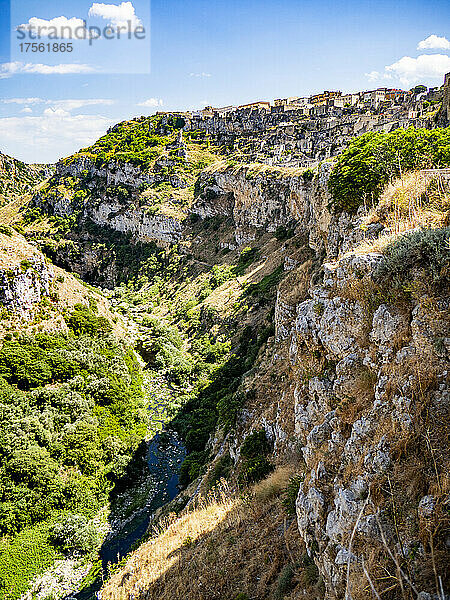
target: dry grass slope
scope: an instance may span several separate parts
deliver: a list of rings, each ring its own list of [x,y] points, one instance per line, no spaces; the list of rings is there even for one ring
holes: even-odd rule
[[[125,565],[108,582],[102,590],[102,600],[186,600],[216,600],[285,598],[303,600],[320,598],[321,585],[313,569],[304,566],[301,559],[305,551],[299,536],[295,519],[287,517],[282,505],[283,492],[293,471],[291,467],[282,467],[243,496],[233,493],[223,480],[218,489],[179,517],[169,517],[152,538],[132,554]]]

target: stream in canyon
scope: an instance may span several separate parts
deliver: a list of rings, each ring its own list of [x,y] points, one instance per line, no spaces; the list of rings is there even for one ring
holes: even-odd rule
[[[149,489],[145,506],[131,515],[124,523],[114,528],[113,533],[106,538],[99,552],[102,566],[101,570],[105,575],[109,565],[117,563],[142,539],[148,529],[152,516],[156,510],[174,498],[178,493],[178,474],[179,468],[186,454],[185,448],[175,432],[168,429],[155,435],[148,443],[147,462],[148,469]],[[102,573],[90,585],[69,597],[78,600],[90,600],[95,597],[102,585]]]

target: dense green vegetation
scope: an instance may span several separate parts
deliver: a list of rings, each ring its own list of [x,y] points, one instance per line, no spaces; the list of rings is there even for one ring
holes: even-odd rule
[[[161,149],[170,139],[166,136],[162,136],[156,133],[160,121],[159,117],[142,117],[133,120],[120,122],[112,128],[92,146],[82,149],[79,153],[65,160],[69,161],[81,154],[85,154],[94,159],[97,166],[104,164],[113,159],[119,161],[130,162],[147,169],[153,161],[160,155]],[[169,135],[174,127],[170,125],[166,128]]]
[[[351,141],[348,147],[338,158],[329,180],[329,188],[332,195],[332,208],[337,211],[356,212],[361,205],[369,206],[376,203],[384,187],[390,180],[404,172],[423,168],[446,167],[450,165],[450,127],[442,129],[398,129],[390,133],[378,132],[369,132]]]
[[[238,390],[242,377],[253,365],[261,347],[273,333],[273,327],[269,326],[260,333],[248,328],[243,332],[236,351],[227,358],[214,372],[214,376],[204,381],[191,392],[186,403],[182,407],[172,422],[172,426],[181,434],[190,453],[182,465],[180,473],[180,483],[185,485],[196,478],[201,473],[208,458],[208,454],[205,449],[208,440],[218,424],[226,430],[234,426],[238,413],[246,399]]]
[[[67,158],[64,162],[69,163],[81,156],[87,157],[93,160],[96,166],[99,167],[111,161],[131,163],[143,169],[147,169],[154,165],[155,161],[163,152],[165,148],[169,147],[169,156],[174,162],[185,163],[184,159],[177,157],[176,153],[170,151],[169,145],[174,139],[174,133],[183,127],[185,123],[181,117],[175,115],[168,117],[162,123],[162,116],[156,115],[148,117],[141,117],[118,123],[90,147],[84,148],[72,156]],[[204,140],[196,140],[196,146],[201,147],[206,147]],[[198,168],[203,168],[209,162],[207,161],[203,164],[198,164]]]
[[[37,575],[51,566],[57,558],[61,558],[62,554],[52,542],[50,532],[51,524],[46,521],[24,529],[12,539],[4,538],[0,544],[0,597],[4,600],[15,600],[28,590],[29,582]]]
[[[5,340],[0,351],[0,424],[1,447],[0,490],[0,533],[12,535],[31,525],[53,518],[62,511],[92,517],[107,501],[109,492],[124,473],[126,466],[146,431],[147,415],[141,399],[141,374],[133,352],[106,334],[103,319],[78,306],[66,319],[73,332],[67,335],[42,333]]]

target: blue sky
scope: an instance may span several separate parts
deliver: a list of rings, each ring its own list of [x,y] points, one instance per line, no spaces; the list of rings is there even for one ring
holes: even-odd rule
[[[112,21],[106,15],[119,8],[120,1],[107,0],[89,15],[93,0],[12,0],[11,14],[7,0],[0,0],[1,9],[0,64],[0,150],[28,162],[54,161],[92,142],[112,124],[120,120],[161,110],[200,108],[207,104],[219,106],[290,95],[305,95],[325,89],[358,90],[384,86],[409,88],[419,82],[429,85],[441,85],[444,72],[450,71],[450,11],[447,1],[383,0],[376,2],[348,0],[287,0],[280,2],[269,0],[190,0],[152,0],[150,12],[148,0],[131,0],[136,19],[147,29],[146,39],[138,42],[94,41],[91,49],[85,44],[77,55],[49,54],[23,58],[16,52],[10,54],[10,21],[26,23],[32,17],[48,20],[58,17],[85,19],[91,24],[106,25]],[[41,74],[53,68],[64,73]],[[151,69],[146,68],[151,53]]]

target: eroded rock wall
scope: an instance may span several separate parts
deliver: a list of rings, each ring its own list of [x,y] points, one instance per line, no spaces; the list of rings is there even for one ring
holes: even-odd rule
[[[0,304],[19,317],[28,320],[32,319],[36,307],[44,297],[49,296],[50,292],[50,287],[54,277],[54,271],[52,266],[46,261],[42,255],[35,254],[23,264],[0,270]]]
[[[429,542],[423,534],[442,520],[443,487],[436,473],[447,461],[442,427],[449,415],[450,299],[447,288],[435,294],[425,288],[405,301],[374,283],[383,255],[376,251],[361,250],[361,241],[374,239],[385,232],[381,223],[361,227],[361,217],[328,212],[327,172],[325,164],[311,182],[297,175],[260,174],[249,178],[247,170],[227,170],[204,178],[202,191],[193,210],[204,217],[223,213],[236,223],[236,244],[250,242],[259,231],[274,232],[279,226],[294,227],[297,235],[303,234],[318,266],[308,276],[295,244],[286,246],[284,269],[290,274],[279,286],[275,308],[275,334],[271,348],[244,380],[241,392],[255,398],[247,402],[235,432],[222,441],[220,436],[209,443],[212,450],[220,455],[227,449],[237,464],[243,438],[254,429],[264,428],[279,462],[295,459],[304,473],[296,504],[298,527],[310,555],[318,567],[326,588],[325,599],[362,597],[355,591],[367,585],[362,561],[389,560],[389,552],[398,557],[411,556],[408,566],[426,589],[425,560],[431,561]],[[433,465],[436,458],[430,445],[433,438],[439,457],[439,467]],[[402,514],[402,524],[398,525],[395,510]]]

